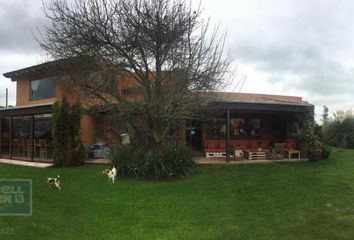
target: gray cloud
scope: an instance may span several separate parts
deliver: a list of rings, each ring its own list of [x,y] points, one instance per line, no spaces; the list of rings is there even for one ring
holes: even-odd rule
[[[322,111],[322,105],[327,105],[332,109],[353,107],[354,89],[354,73],[353,69],[354,61],[354,34],[351,23],[354,22],[354,1],[339,1],[329,0],[325,1],[315,0],[287,0],[280,1],[272,0],[266,1],[242,0],[235,2],[235,13],[230,17],[231,10],[227,14],[227,19],[230,50],[240,65],[245,64],[253,66],[253,70],[259,75],[263,75],[269,85],[268,91],[272,92],[273,84],[281,85],[276,89],[283,89],[278,93],[296,92],[311,102],[316,104],[317,110]]]
[[[0,9],[0,37],[0,51],[5,52],[12,53],[16,52],[21,53],[38,53],[39,49],[38,45],[34,39],[32,32],[36,33],[47,21],[41,9],[42,4],[41,0],[35,0],[27,1],[13,0],[11,1],[2,1]]]

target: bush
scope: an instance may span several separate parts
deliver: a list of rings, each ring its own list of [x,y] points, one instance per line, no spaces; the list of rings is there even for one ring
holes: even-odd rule
[[[160,151],[156,151],[146,150],[133,145],[123,146],[116,148],[111,156],[112,163],[117,169],[119,174],[125,176],[131,175],[136,177],[140,177],[146,179],[172,179],[187,176],[195,169],[194,157],[191,149],[182,144],[170,143],[165,145]]]
[[[87,155],[86,150],[82,143],[81,142],[79,146],[76,150],[75,148],[74,157],[75,161],[72,162],[72,166],[77,166],[84,165],[84,164],[87,159]]]
[[[321,150],[322,150],[322,157],[323,161],[324,159],[328,159],[331,153],[331,148],[329,147],[323,146]]]
[[[123,145],[113,149],[112,153],[109,158],[113,166],[114,165],[117,169],[118,175],[123,176],[136,175],[137,170],[144,158],[144,152],[141,148],[131,145]]]
[[[349,148],[354,149],[354,117],[350,115],[348,116],[339,116],[337,117],[333,120],[329,121],[324,125],[323,130],[323,139],[325,143],[326,144],[333,147],[345,148]]]
[[[86,157],[86,153],[84,148],[79,137],[80,133],[80,122],[83,111],[80,103],[78,102],[71,106],[69,104],[64,97],[60,105],[57,101],[53,107],[53,131],[52,135],[53,139],[53,162],[55,167],[70,166],[75,166],[84,164]]]

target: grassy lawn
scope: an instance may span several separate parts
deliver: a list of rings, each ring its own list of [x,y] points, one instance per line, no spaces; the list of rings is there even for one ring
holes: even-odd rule
[[[220,166],[200,167],[196,174],[186,179],[170,182],[149,182],[132,179],[119,179],[116,184],[112,184],[100,173],[104,166],[88,165],[84,167],[57,169],[40,169],[0,164],[0,178],[30,178],[33,182],[33,215],[29,217],[0,217],[0,228],[11,227],[14,233],[9,235],[1,234],[0,239],[175,239],[354,239],[354,151],[336,150],[329,159],[321,162],[282,163],[234,166]],[[44,180],[45,176],[54,176],[60,173],[62,180],[62,192],[48,188]]]

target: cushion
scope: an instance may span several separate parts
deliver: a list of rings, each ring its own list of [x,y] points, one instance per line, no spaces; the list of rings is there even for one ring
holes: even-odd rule
[[[226,149],[226,145],[224,141],[221,141],[218,143],[218,147],[222,149]]]
[[[209,142],[206,144],[206,148],[211,149],[215,149],[216,147],[215,143],[211,142]]]

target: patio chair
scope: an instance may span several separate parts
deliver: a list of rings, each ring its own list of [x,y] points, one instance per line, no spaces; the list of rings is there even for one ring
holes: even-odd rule
[[[19,157],[20,155],[20,144],[18,139],[13,139],[12,146],[12,153],[15,157]]]
[[[43,159],[47,159],[47,144],[45,139],[39,139],[37,145],[39,148],[39,157]]]
[[[284,158],[284,151],[285,143],[274,143],[274,147],[271,150],[271,155],[272,159],[280,159]]]
[[[22,139],[23,151],[23,157],[29,157],[31,156],[32,142],[30,139]]]

